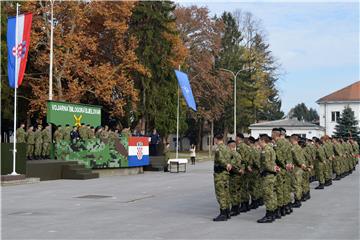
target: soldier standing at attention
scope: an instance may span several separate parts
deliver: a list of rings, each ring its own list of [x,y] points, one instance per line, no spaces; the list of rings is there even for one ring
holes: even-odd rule
[[[266,209],[266,213],[264,217],[256,221],[259,223],[272,223],[275,219],[275,212],[277,208],[277,198],[274,187],[276,179],[276,173],[280,171],[280,167],[276,165],[275,161],[276,159],[276,154],[270,144],[271,140],[268,135],[265,134],[260,136],[259,143],[262,150],[261,154],[260,171],[262,178],[262,182],[263,196]]]
[[[241,164],[241,158],[237,151],[236,150],[236,142],[233,140],[229,140],[228,143],[229,152],[230,160],[232,167],[232,168],[229,174],[229,190],[231,202],[231,206],[230,216],[236,216],[240,214],[239,207],[241,201],[241,197],[240,186],[241,176],[244,172],[244,168]]]
[[[89,139],[94,139],[95,137],[95,130],[93,126],[92,125],[89,129],[88,134]]]
[[[214,178],[215,194],[218,202],[220,206],[220,213],[217,217],[212,220],[215,221],[227,221],[230,217],[230,204],[229,181],[229,172],[231,171],[232,167],[230,163],[230,159],[229,152],[227,148],[223,142],[223,134],[217,134],[214,140],[216,147],[214,159],[214,175],[213,173]]]
[[[309,199],[310,199],[310,181],[309,183],[310,176],[310,172],[312,168],[312,155],[311,150],[307,143],[306,144],[306,139],[301,139],[299,142],[299,144],[303,150],[304,157],[305,161],[305,165],[308,167],[303,171],[302,188],[302,196],[301,201],[305,201]]]
[[[100,139],[103,141],[106,139],[106,141],[109,137],[108,126],[106,125],[99,134]]]
[[[290,137],[290,141],[292,145],[292,150],[291,150],[293,158],[294,168],[294,172],[293,170],[294,176],[293,182],[294,196],[294,202],[292,205],[293,208],[297,208],[301,207],[302,189],[302,184],[303,172],[306,168],[305,162],[305,158],[302,150],[298,143],[299,139],[298,135],[294,134]]]
[[[35,134],[32,126],[30,126],[27,131],[27,136],[26,140],[27,144],[27,150],[26,155],[27,153],[27,158],[28,160],[32,160],[33,158],[34,150],[35,138]]]
[[[261,179],[259,170],[260,168],[260,164],[261,152],[257,145],[255,145],[256,140],[251,135],[248,139],[248,143],[250,147],[250,153],[252,165],[251,166],[252,170],[250,179],[249,180],[250,193],[251,197],[251,202],[250,209],[255,209],[259,207],[262,196],[261,183]]]
[[[55,141],[56,144],[60,143],[61,140],[63,140],[63,130],[61,125],[58,125],[57,129],[54,133],[54,137]]]
[[[50,150],[51,138],[50,125],[47,125],[43,131],[42,132],[43,143],[42,150],[42,158],[45,159],[49,159],[50,157]]]
[[[78,130],[79,135],[81,139],[85,141],[86,140],[88,139],[88,128],[84,125],[86,124],[82,123],[80,128]]]
[[[39,125],[38,128],[35,133],[35,159],[41,159],[42,149],[42,145],[43,141],[42,136],[42,127],[43,126]]]
[[[25,124],[22,123],[18,129],[17,128],[16,133],[17,143],[26,143],[26,133],[24,129],[25,128]]]
[[[326,158],[327,160],[326,169],[325,182],[325,186],[329,186],[332,185],[333,166],[334,165],[335,167],[334,160],[335,157],[334,152],[334,147],[329,136],[328,137],[327,135],[323,137],[324,141],[324,145],[323,145],[325,153]]]
[[[276,176],[275,193],[276,191],[278,207],[276,210],[275,218],[279,219],[282,217],[280,216],[285,216],[286,214],[285,206],[287,203],[284,198],[286,194],[289,194],[286,190],[285,180],[287,172],[286,167],[288,153],[286,152],[290,150],[287,147],[286,140],[281,138],[281,130],[278,128],[273,128],[272,131],[272,137],[274,144],[273,148],[276,154],[276,163],[280,168],[280,170]]]
[[[314,189],[324,189],[325,179],[325,167],[324,167],[326,160],[325,153],[322,146],[322,142],[320,139],[316,138],[315,140],[316,152],[316,157],[315,166],[316,178],[317,178],[319,182],[319,186],[318,186]]]
[[[249,184],[249,178],[252,176],[249,174],[252,170],[251,167],[249,146],[244,142],[244,136],[242,133],[238,133],[236,139],[237,146],[237,150],[241,157],[243,166],[244,166],[245,170],[244,174],[241,175],[240,187],[241,191],[241,203],[240,212],[246,212],[250,210],[249,199],[250,201],[250,194],[249,187],[248,182]]]
[[[71,136],[70,135],[72,130],[69,124],[66,124],[66,125],[63,135],[63,140],[67,141],[69,144],[71,140]]]

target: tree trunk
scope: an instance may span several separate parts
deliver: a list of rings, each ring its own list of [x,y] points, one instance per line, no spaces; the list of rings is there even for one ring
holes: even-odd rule
[[[199,127],[197,137],[197,149],[202,150],[202,136],[203,122],[201,118],[198,123],[199,125]]]

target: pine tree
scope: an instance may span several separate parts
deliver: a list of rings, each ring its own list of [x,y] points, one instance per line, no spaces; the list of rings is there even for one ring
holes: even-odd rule
[[[352,138],[359,142],[360,138],[360,133],[358,125],[358,121],[355,118],[355,117],[354,113],[350,107],[346,107],[343,111],[340,118],[339,117],[338,123],[335,127],[334,137],[340,137],[346,139]]]

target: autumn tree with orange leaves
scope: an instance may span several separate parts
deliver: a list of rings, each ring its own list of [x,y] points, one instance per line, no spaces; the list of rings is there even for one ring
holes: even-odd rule
[[[196,128],[191,128],[197,130],[196,136],[198,147],[201,146],[202,133],[204,123],[218,120],[223,113],[225,104],[230,100],[232,89],[231,82],[226,78],[222,78],[222,73],[215,69],[215,60],[216,56],[219,52],[221,45],[221,34],[223,26],[222,22],[209,16],[209,10],[204,7],[190,6],[192,7],[177,7],[175,11],[177,25],[180,35],[188,50],[189,54],[186,60],[186,71],[188,72],[198,109],[197,113],[192,113],[191,116],[196,122]]]
[[[110,117],[120,118],[136,108],[138,100],[138,92],[134,85],[133,76],[148,76],[147,68],[140,64],[135,53],[137,46],[137,39],[129,33],[128,24],[135,2],[54,2],[54,17],[56,25],[54,29],[54,57],[53,78],[54,100],[95,104],[103,106],[103,112]],[[46,102],[48,95],[50,24],[49,19],[50,5],[49,1],[37,1],[35,2],[24,2],[21,8],[22,12],[33,12],[33,21],[31,35],[31,41],[28,64],[28,70],[24,80],[30,83],[32,93],[30,97],[30,115],[38,111],[42,117],[46,114]],[[14,13],[13,5],[8,5],[9,8],[7,12],[10,16]]]

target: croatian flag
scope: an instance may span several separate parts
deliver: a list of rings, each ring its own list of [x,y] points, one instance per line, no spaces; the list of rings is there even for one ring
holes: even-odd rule
[[[19,87],[21,84],[23,79],[26,66],[27,58],[30,42],[30,34],[32,18],[31,12],[26,14],[18,15],[19,18],[13,17],[8,18],[7,33],[7,39],[8,61],[8,74],[9,84],[11,88]],[[16,64],[16,57],[17,59],[17,67]],[[15,26],[17,21],[17,27]]]
[[[149,165],[149,138],[147,137],[129,137],[128,144],[128,165],[129,167],[140,166]]]

